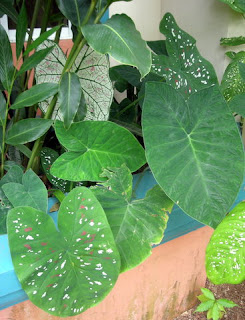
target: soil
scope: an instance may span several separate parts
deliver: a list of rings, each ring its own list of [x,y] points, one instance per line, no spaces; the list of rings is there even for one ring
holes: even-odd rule
[[[215,295],[216,299],[225,298],[231,300],[240,306],[238,307],[231,308],[225,310],[228,311],[224,315],[222,319],[227,320],[245,320],[245,282],[239,285],[222,285],[216,286],[208,281],[206,283],[206,288],[210,289]],[[194,307],[173,320],[206,320],[206,313],[194,313],[196,308],[199,303]]]

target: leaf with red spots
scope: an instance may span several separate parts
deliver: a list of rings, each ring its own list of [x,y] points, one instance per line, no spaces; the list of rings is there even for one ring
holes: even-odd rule
[[[167,12],[160,23],[160,30],[166,37],[166,43],[167,55],[153,55],[152,62],[152,72],[165,78],[167,83],[177,89],[187,98],[191,94],[201,89],[218,83],[217,77],[214,69],[210,62],[202,57],[196,47],[196,40],[184,31],[178,27],[175,20],[171,14]]]
[[[121,272],[131,269],[139,264],[147,258],[151,253],[152,244],[156,244],[161,242],[167,223],[168,217],[167,213],[171,211],[173,203],[165,194],[158,185],[147,192],[145,199],[134,200],[132,196],[132,176],[129,169],[125,165],[120,168],[113,169],[104,171],[104,176],[108,178],[108,181],[95,187],[92,190],[101,204],[106,214],[114,236],[121,258]]]
[[[29,207],[18,207],[11,210],[8,219],[9,241],[12,258],[16,273],[30,300],[39,307],[50,314],[65,317],[76,315],[97,304],[110,292],[116,282],[120,269],[120,257],[109,225],[105,214],[100,204],[91,191],[83,186],[72,190],[61,204],[58,216],[58,232],[52,219],[45,213]],[[80,208],[82,202],[86,210]]]

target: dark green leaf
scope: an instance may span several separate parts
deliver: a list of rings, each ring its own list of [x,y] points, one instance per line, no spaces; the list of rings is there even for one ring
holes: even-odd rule
[[[127,98],[125,98],[119,103],[121,104],[113,103],[110,110],[110,119],[117,119],[126,123],[126,122],[130,124],[134,122],[136,117],[136,112],[135,105],[133,105],[132,104],[132,101]],[[130,107],[130,108],[118,116],[118,113],[126,108],[131,105],[133,106]]]
[[[236,0],[218,0],[225,3],[229,5],[233,10],[238,12],[240,13],[244,13],[245,11],[245,7],[244,7],[244,11],[241,7],[240,9],[239,2],[239,0],[238,1]],[[245,0],[240,0],[243,1]],[[242,5],[244,6],[244,4]]]
[[[245,63],[240,63],[242,62],[238,63],[239,71],[242,81],[245,82]]]
[[[59,90],[59,96],[60,110],[63,115],[64,123],[65,128],[68,129],[71,125],[78,109],[80,103],[82,91],[81,86],[79,79],[79,77],[74,73],[70,72],[66,72],[63,76],[60,83]]]
[[[236,56],[236,52],[230,51],[229,51],[225,53],[226,56],[233,60],[233,58],[234,60]]]
[[[6,143],[12,145],[24,144],[35,140],[42,136],[45,132],[49,129],[53,122],[52,120],[43,119],[39,118],[34,118],[36,119],[27,119],[21,120],[13,125],[9,131],[7,133]]]
[[[11,107],[13,109],[17,109],[25,107],[32,106],[35,104],[48,98],[55,95],[58,91],[58,85],[54,83],[43,83],[32,86],[29,90],[27,90],[20,94],[16,99],[14,103]]]
[[[46,31],[39,36],[36,40],[31,43],[25,51],[24,54],[24,56],[28,55],[32,50],[37,49],[37,47],[43,43],[46,40],[54,33],[58,31],[58,30],[63,26],[60,25],[56,26],[51,29]]]
[[[2,92],[0,90],[0,126],[3,126],[4,122],[5,124],[6,114],[6,101],[4,97]]]
[[[137,69],[130,66],[124,65],[120,65],[118,66],[117,66],[110,68],[110,76],[112,81],[121,79],[125,80],[133,86],[139,88],[140,88],[142,83],[140,80],[140,74],[138,70]]]
[[[215,284],[221,284],[226,283],[235,284],[242,283],[245,279],[245,253],[244,249],[245,245],[245,202],[242,202],[234,208],[224,219],[217,228],[213,234],[206,250],[206,269],[208,278]]]
[[[140,33],[136,29],[133,21],[126,15],[122,14],[123,15],[115,15],[103,24],[91,25],[85,25],[82,29],[84,35],[90,46],[95,50],[103,54],[108,53],[115,59],[121,63],[134,66],[138,68],[142,78],[149,73],[151,66],[151,52],[147,47],[146,42],[142,40]]]
[[[48,48],[37,51],[32,55],[25,60],[20,69],[18,72],[18,75],[20,75],[25,72],[29,70],[30,70],[35,67],[42,61],[43,61],[46,56],[52,51],[53,47],[49,47],[51,48]]]
[[[17,20],[18,14],[13,6],[13,1],[11,0],[1,0],[0,3],[0,11],[5,14],[13,20],[13,22],[17,23]]]
[[[74,316],[99,303],[112,289],[117,279],[120,268],[120,257],[115,244],[113,236],[104,212],[98,201],[89,189],[82,187],[72,190],[63,201],[60,207],[58,219],[58,232],[52,219],[45,213],[29,207],[20,207],[12,209],[8,216],[8,225],[10,249],[16,273],[23,288],[32,302],[45,311],[53,315],[63,317]]]
[[[14,207],[24,206],[28,206],[46,212],[48,207],[48,195],[47,190],[45,186],[39,177],[30,169],[22,176],[21,183],[12,182],[4,184],[2,188],[6,196],[13,206]]]
[[[219,304],[226,308],[232,308],[239,305],[237,305],[237,304],[230,300],[224,299],[218,299],[217,302]]]
[[[25,37],[28,25],[27,13],[25,5],[25,4],[24,0],[20,11],[20,12],[18,16],[16,32],[16,54],[18,60],[24,45]]]
[[[104,168],[113,167],[118,167],[125,163],[129,168],[133,172],[140,168],[145,162],[144,150],[134,136],[127,130],[109,121],[84,121],[71,124],[70,129],[66,130],[62,122],[56,120],[55,127],[56,135],[62,145],[69,151],[61,155],[54,163],[51,169],[51,174],[62,179],[73,181],[98,181],[105,180],[100,176]]]
[[[143,133],[146,151],[146,157],[154,176],[167,195],[173,200],[189,215],[195,219],[213,227],[218,225],[234,202],[243,180],[244,168],[244,154],[239,131],[232,115],[217,86],[201,90],[191,95],[186,102],[183,96],[168,84],[151,82],[146,84],[146,92],[143,109]]]
[[[6,32],[2,26],[0,24],[0,44],[1,42],[0,49],[0,79],[5,89],[8,91],[10,90],[12,79],[13,79],[14,71],[13,63],[12,58],[12,52],[9,40]]]
[[[235,46],[243,44],[245,44],[245,37],[240,36],[240,37],[225,38],[221,38],[220,41],[220,45],[227,46]]]
[[[160,55],[168,55],[166,47],[166,41],[164,40],[159,40],[157,41],[147,41],[147,44],[155,54]]]
[[[129,169],[125,165],[117,169],[105,170],[103,174],[109,180],[92,189],[92,190],[104,209],[121,257],[121,273],[133,268],[141,263],[151,254],[152,244],[157,244],[161,242],[168,219],[167,213],[171,211],[173,203],[164,193],[158,185],[148,191],[144,199],[136,200],[132,200],[132,176]]]
[[[245,93],[241,93],[243,94],[238,94],[234,96],[234,98],[230,100],[229,104],[230,110],[240,115],[244,118],[245,118]]]

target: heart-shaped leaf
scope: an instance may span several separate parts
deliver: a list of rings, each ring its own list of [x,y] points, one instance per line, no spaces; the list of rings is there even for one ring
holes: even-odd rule
[[[196,40],[184,31],[178,27],[174,18],[169,12],[163,18],[160,24],[160,30],[166,37],[166,47],[168,55],[153,55],[152,62],[152,71],[158,75],[165,78],[167,83],[171,85],[182,93],[186,99],[189,95],[196,91],[218,83],[215,71],[211,63],[202,57],[196,47]]]
[[[142,78],[149,73],[151,66],[151,51],[147,47],[146,42],[141,37],[140,33],[136,29],[133,21],[125,14],[113,16],[103,24],[90,25],[86,25],[82,27],[83,34],[91,47],[98,52],[104,54],[108,53],[115,59],[121,63],[134,66],[138,68]]]
[[[60,156],[54,163],[51,168],[51,174],[62,179],[73,181],[98,181],[105,180],[100,176],[104,168],[113,167],[118,167],[125,163],[132,172],[140,168],[145,162],[144,150],[137,140],[129,131],[114,123],[107,121],[85,121],[73,123],[67,131],[62,122],[56,120],[55,125],[56,135],[60,142],[68,151]]]
[[[21,206],[29,206],[45,212],[47,211],[48,202],[47,199],[47,190],[45,186],[38,176],[30,169],[22,176],[22,183],[11,182],[3,185],[2,188],[6,196],[11,203],[14,207]]]
[[[58,232],[52,219],[45,213],[29,207],[19,207],[11,210],[8,217],[9,243],[14,266],[17,275],[30,300],[39,307],[51,314],[64,317],[77,315],[101,301],[113,287],[117,279],[120,268],[120,257],[104,212],[98,201],[89,189],[82,187],[72,190],[61,204],[58,216]]]
[[[104,171],[103,176],[107,177],[108,181],[99,185],[92,190],[101,204],[106,214],[116,242],[121,258],[121,273],[133,268],[142,262],[151,254],[152,244],[157,244],[161,242],[168,219],[167,213],[170,212],[173,206],[173,202],[169,199],[158,185],[149,190],[144,199],[133,200],[132,195],[132,176],[129,169],[125,165],[120,168],[114,169]]]
[[[31,118],[28,119],[20,120],[11,127],[7,133],[6,143],[13,145],[24,144],[35,140],[42,136],[51,126],[54,120],[50,120],[41,118],[37,118],[29,119]]]
[[[113,96],[113,91],[112,84],[109,77],[109,63],[107,55],[102,55],[94,51],[90,47],[84,46],[71,69],[71,71],[76,73],[80,80],[83,95],[87,108],[86,120],[107,120],[109,116],[109,111]],[[66,61],[66,57],[58,45],[51,41],[45,41],[39,48],[49,47],[54,45],[54,48],[50,54],[37,66],[35,75],[37,83],[50,82],[59,83],[62,72]],[[57,103],[52,117],[63,121],[63,116],[61,112],[59,112],[59,103]],[[41,110],[45,113],[48,107],[50,100],[40,103]]]
[[[192,94],[186,102],[183,96],[173,88],[165,83],[146,83],[146,94],[143,109],[143,133],[146,151],[146,157],[154,176],[167,195],[179,205],[186,213],[202,223],[215,227],[219,224],[234,202],[242,183],[244,171],[244,154],[239,131],[232,115],[218,87],[214,86]]]
[[[208,278],[215,284],[225,284],[223,283],[237,284],[242,283],[245,279],[245,202],[241,202],[228,214],[215,230],[207,247],[206,252],[206,269]]]

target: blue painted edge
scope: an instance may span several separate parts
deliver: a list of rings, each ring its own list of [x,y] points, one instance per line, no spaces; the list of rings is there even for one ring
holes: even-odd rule
[[[14,270],[8,244],[8,239],[7,235],[2,235],[0,238],[0,284],[1,282],[0,291],[0,310],[4,309],[13,305],[27,300],[28,298],[21,286],[14,271]],[[162,244],[189,233],[200,228],[204,227],[204,225],[185,214],[179,207],[175,205],[169,217],[168,223],[163,240],[160,244]],[[157,183],[150,171],[147,171],[142,174],[137,174],[134,178],[135,198],[143,198],[148,190],[152,188]],[[244,181],[238,197],[232,207],[233,207],[238,203],[245,199],[245,183]],[[54,198],[50,198],[49,201],[48,212],[53,205],[57,200]],[[57,211],[50,214],[57,225]]]

